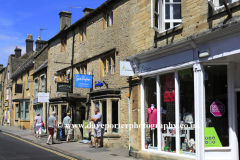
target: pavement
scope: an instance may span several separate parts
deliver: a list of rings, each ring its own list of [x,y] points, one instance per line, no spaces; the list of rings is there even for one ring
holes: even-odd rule
[[[129,160],[135,160],[137,159],[129,156],[129,151],[128,149],[120,148],[99,148],[97,149],[93,148],[89,148],[90,144],[84,144],[77,142],[73,142],[67,143],[64,141],[57,141],[54,139],[57,144],[51,145],[46,145],[47,139],[47,135],[42,135],[41,139],[35,137],[34,135],[34,131],[32,130],[23,130],[19,128],[15,127],[5,126],[0,126],[0,132],[7,133],[15,136],[38,145],[58,152],[63,153],[66,155],[71,156],[78,159],[97,160],[101,159],[108,160],[120,160],[124,159]],[[51,140],[50,143],[51,144]]]

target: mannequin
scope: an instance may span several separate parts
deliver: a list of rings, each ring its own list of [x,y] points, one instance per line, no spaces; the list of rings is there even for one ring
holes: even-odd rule
[[[147,113],[147,117],[148,123],[150,126],[152,134],[152,138],[153,145],[154,147],[154,141],[155,141],[154,137],[154,133],[157,126],[157,109],[156,109],[154,104],[151,104],[151,107],[148,108]]]

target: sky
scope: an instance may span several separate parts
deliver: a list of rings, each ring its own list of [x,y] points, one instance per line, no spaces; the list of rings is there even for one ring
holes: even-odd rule
[[[59,15],[60,11],[69,11],[69,6],[76,7],[82,7],[80,8],[72,8],[70,12],[72,13],[72,17],[71,22],[72,24],[83,17],[83,9],[87,7],[95,9],[107,0],[40,0],[21,0],[23,1],[15,0],[1,0],[0,11],[0,64],[2,64],[6,67],[8,60],[9,55],[14,53],[14,49],[17,47],[22,49],[22,54],[24,54],[26,50],[25,40],[26,40],[28,34],[32,34],[34,42],[34,51],[35,49],[35,42],[40,34],[40,29],[48,29],[41,32],[41,40],[48,40],[52,38],[60,29],[60,20]]]

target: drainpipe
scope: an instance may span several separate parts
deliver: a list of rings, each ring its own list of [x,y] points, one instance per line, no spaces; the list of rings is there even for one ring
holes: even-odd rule
[[[12,117],[11,119],[12,113],[12,105],[11,107],[12,102],[11,104],[12,100],[11,96],[12,94],[12,88],[9,88],[10,92],[10,100],[9,98],[10,104],[9,102],[10,106],[9,104],[10,111],[9,109],[10,113],[9,117],[10,119],[10,124],[8,125],[12,126]]]
[[[129,152],[130,150],[130,141],[131,143],[130,134],[130,130],[131,132],[130,125],[130,97],[128,97],[128,108],[129,116],[128,114],[129,118]]]

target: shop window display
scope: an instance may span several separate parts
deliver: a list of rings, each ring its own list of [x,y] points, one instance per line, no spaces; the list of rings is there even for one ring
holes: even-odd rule
[[[229,133],[228,112],[228,97],[227,66],[225,65],[207,65],[209,66],[204,66],[204,71],[205,71],[204,75],[205,89],[206,121],[206,126],[205,130],[208,129],[214,129],[211,131],[215,132],[214,140],[210,139],[208,139],[210,138],[205,136],[205,147],[228,147],[229,145]],[[218,144],[216,143],[218,138],[220,140]]]
[[[175,123],[175,77],[174,73],[170,73],[170,74],[161,75],[160,77],[161,91],[161,99],[160,97],[161,103],[161,126],[166,126],[161,128],[162,135],[161,140],[161,150],[164,151],[169,152],[176,153],[176,128],[174,127]]]
[[[145,145],[145,149],[149,149],[156,150],[158,149],[157,138],[157,108],[156,103],[157,105],[156,94],[156,77],[150,77],[144,79],[145,89],[145,111],[146,115],[145,122],[146,126],[145,131],[145,141],[146,141]]]
[[[180,139],[180,145],[181,151],[180,149],[180,154],[187,154],[194,155],[196,150],[195,145],[195,129],[194,102],[194,78],[193,71],[192,67],[187,69],[181,70],[178,72],[179,80],[180,104],[179,115],[180,121],[179,119],[180,125],[180,135],[179,133]]]

